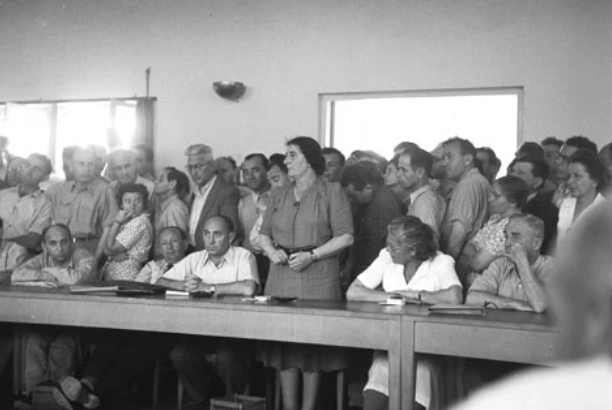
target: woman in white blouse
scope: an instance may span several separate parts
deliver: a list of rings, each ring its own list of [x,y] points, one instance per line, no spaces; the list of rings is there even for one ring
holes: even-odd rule
[[[385,301],[392,295],[400,295],[406,298],[418,300],[428,303],[443,303],[458,304],[462,303],[462,287],[455,271],[453,258],[438,251],[434,234],[430,227],[412,215],[394,219],[388,226],[387,246],[380,253],[377,259],[362,273],[353,282],[347,292],[347,299],[355,301],[376,302]],[[364,389],[364,410],[385,409],[388,403],[388,359],[386,353],[378,351],[374,354],[373,363],[369,372],[368,382]],[[430,382],[432,365],[428,360],[419,358],[417,362],[416,395],[416,402],[426,408],[433,407]],[[382,290],[377,289],[382,285]]]
[[[558,236],[557,243],[559,244],[567,234],[577,219],[583,215],[592,205],[605,200],[605,198],[599,193],[606,185],[608,177],[607,170],[597,155],[590,151],[583,149],[579,149],[569,158],[568,163],[569,178],[567,182],[570,196],[563,199],[560,203],[559,207]]]

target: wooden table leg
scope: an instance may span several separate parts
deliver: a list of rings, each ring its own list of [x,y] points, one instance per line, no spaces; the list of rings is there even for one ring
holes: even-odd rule
[[[401,336],[402,344],[401,379],[402,399],[401,406],[402,410],[412,410],[414,406],[416,377],[416,359],[414,351],[414,320],[408,317],[402,317]]]
[[[391,319],[389,325],[389,348],[388,352],[389,372],[389,410],[399,410],[405,408],[401,405],[403,396],[402,385],[402,353],[403,347],[401,337],[401,320],[397,319]]]

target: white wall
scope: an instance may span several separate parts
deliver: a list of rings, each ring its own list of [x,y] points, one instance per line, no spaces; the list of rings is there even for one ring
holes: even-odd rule
[[[524,139],[537,140],[552,133],[562,138],[581,133],[601,143],[612,140],[612,0],[184,0],[7,0],[0,2],[0,48],[3,58],[0,67],[0,100],[59,99],[144,95],[144,69],[152,66],[152,95],[157,96],[157,164],[184,164],[183,147],[198,140],[212,145],[217,153],[241,157],[252,151],[282,151],[284,138],[299,134],[316,135],[318,128],[318,93],[335,92],[507,86],[521,85],[525,87]],[[250,90],[239,104],[221,100],[212,92],[211,83],[218,79],[244,81]]]

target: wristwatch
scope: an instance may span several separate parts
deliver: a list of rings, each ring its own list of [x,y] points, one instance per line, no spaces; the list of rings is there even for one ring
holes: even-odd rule
[[[215,294],[216,294],[216,285],[210,285],[210,293]]]

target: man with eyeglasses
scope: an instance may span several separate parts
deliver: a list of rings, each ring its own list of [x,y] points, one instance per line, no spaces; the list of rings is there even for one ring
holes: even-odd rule
[[[229,218],[236,227],[240,226],[238,214],[238,205],[240,197],[240,191],[235,187],[230,185],[222,179],[217,177],[215,173],[216,169],[212,148],[204,144],[193,144],[187,148],[185,153],[187,157],[187,164],[186,168],[195,186],[190,201],[190,210],[188,238],[191,249],[199,251],[204,249],[203,230],[205,221],[212,216],[223,215]]]
[[[51,203],[41,190],[39,184],[48,178],[52,170],[51,162],[46,156],[39,154],[31,154],[22,164],[20,168],[20,178],[18,186],[0,191],[0,218],[3,224],[2,243],[0,250],[0,271],[11,271],[17,266],[29,258],[29,254],[39,252],[42,233],[46,227],[50,225],[52,210]]]

